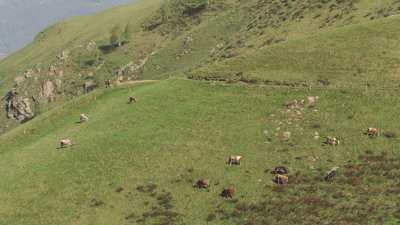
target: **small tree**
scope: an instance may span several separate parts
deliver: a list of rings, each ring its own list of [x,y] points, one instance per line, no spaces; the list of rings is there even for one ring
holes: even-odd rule
[[[131,39],[132,33],[132,27],[130,23],[128,23],[125,27],[123,34],[122,34],[124,41],[129,41]]]
[[[122,32],[120,26],[116,26],[111,30],[110,37],[110,45],[114,45],[115,47],[115,45],[119,47],[122,45],[122,40],[120,39],[122,39],[121,35],[122,37]]]

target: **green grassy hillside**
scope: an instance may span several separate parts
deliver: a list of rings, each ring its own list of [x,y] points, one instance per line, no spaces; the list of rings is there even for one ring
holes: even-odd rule
[[[0,184],[1,224],[182,224],[394,224],[399,222],[397,196],[399,189],[397,177],[400,171],[399,143],[397,138],[369,138],[362,133],[368,126],[379,126],[386,132],[398,133],[396,118],[398,99],[385,92],[365,92],[330,89],[315,91],[300,89],[213,84],[205,82],[181,80],[166,80],[158,83],[97,91],[56,108],[0,137],[3,148],[0,153],[0,169],[3,175]],[[316,108],[305,108],[297,113],[284,107],[285,103],[295,99],[302,99],[310,95],[320,95]],[[273,176],[269,173],[274,167],[283,165],[290,169],[290,184],[286,187],[280,187],[272,182]],[[211,188],[207,191],[197,190],[191,186],[199,178],[211,179]],[[218,195],[228,185],[236,186],[237,191],[233,200],[225,200]],[[230,154],[243,154],[243,165],[228,167],[225,162]],[[334,166],[341,167],[333,183],[323,181],[324,173]],[[323,145],[323,136],[340,136],[341,143],[338,147]],[[61,138],[71,138],[76,145],[69,148],[57,149]],[[90,122],[83,124],[77,124],[80,112],[90,115]],[[127,96],[134,94],[138,99],[137,105],[127,104]],[[281,141],[280,136],[285,130],[292,133],[290,141]],[[315,131],[322,137],[315,139]]]
[[[322,81],[337,86],[365,87],[367,84],[376,88],[397,87],[399,83],[400,46],[398,40],[400,34],[397,28],[400,23],[400,17],[395,16],[372,22],[348,26],[305,38],[301,38],[272,46],[261,48],[257,52],[240,56],[233,59],[214,63],[195,70],[189,73],[192,78],[197,79],[226,80],[241,80],[249,82],[272,83],[281,81],[298,82],[311,85],[317,85]]]
[[[110,10],[87,16],[73,18],[54,25],[39,34],[31,44],[0,62],[0,92],[2,96],[15,85],[14,78],[23,77],[26,71],[33,70],[33,75],[17,87],[27,97],[33,96],[39,99],[41,86],[47,79],[54,83],[61,82],[56,91],[56,103],[82,93],[82,84],[89,79],[94,79],[99,85],[103,85],[103,80],[113,76],[118,68],[132,61],[136,62],[144,54],[150,54],[155,44],[159,42],[157,35],[146,35],[146,41],[144,45],[141,32],[142,21],[158,9],[160,0],[140,1],[136,4],[116,7]],[[132,39],[138,40],[127,45],[117,53],[102,55],[103,59],[100,59],[98,48],[108,43],[110,32],[114,26],[124,27],[128,25],[131,27]],[[6,126],[15,126],[15,122],[4,119],[4,107],[2,103],[0,123],[1,124],[0,133],[4,132]],[[68,53],[68,59],[63,61],[56,58],[64,51]],[[50,65],[56,66],[57,75],[48,74]],[[46,111],[46,99],[42,99],[42,111]],[[86,66],[94,57],[98,59],[92,66]],[[95,43],[94,47],[89,48],[91,41]],[[93,74],[92,78],[87,74]],[[140,46],[140,51],[136,49]],[[58,74],[61,70],[63,74]]]
[[[332,0],[283,1],[273,0],[228,1],[214,0],[167,1],[164,5],[158,0],[139,1],[131,5],[123,6],[89,16],[70,19],[54,25],[39,34],[32,44],[0,62],[0,94],[3,95],[18,83],[17,88],[21,96],[38,100],[33,110],[37,115],[64,101],[84,93],[83,86],[85,82],[92,82],[99,87],[104,86],[104,80],[110,79],[114,82],[136,79],[164,79],[170,77],[185,76],[212,79],[240,74],[247,80],[278,81],[297,80],[303,81],[328,80],[334,83],[344,79],[360,83],[375,83],[374,79],[384,72],[390,81],[396,79],[397,70],[396,63],[397,18],[386,18],[400,13],[400,2],[396,0],[388,0],[376,2],[361,0],[344,1]],[[115,48],[109,43],[111,32],[115,30],[129,30],[129,35],[124,38],[122,47]],[[0,134],[18,124],[1,116]],[[51,82],[54,87],[50,97],[44,97],[43,91],[46,82]],[[24,79],[28,70],[34,74]],[[48,68],[55,69],[53,74]],[[1,111],[5,112],[3,104]]]
[[[5,100],[1,104],[0,134],[0,224],[103,225],[121,224],[158,225],[176,224],[255,225],[273,224],[290,225],[308,224],[371,225],[400,223],[398,196],[400,189],[398,177],[400,173],[399,126],[397,119],[400,56],[399,51],[400,0],[375,1],[359,0],[315,0],[299,1],[266,0],[232,1],[212,0],[163,1],[153,0],[115,8],[95,15],[70,19],[49,28],[37,36],[32,44],[0,62],[0,93],[4,95],[14,87],[19,95],[31,102],[36,117],[22,125],[5,117]],[[289,184],[281,186],[273,182],[272,169],[283,165],[289,169]],[[242,165],[229,167],[226,162],[229,155],[243,155]],[[206,190],[195,189],[192,184],[202,178],[210,180],[210,188]],[[306,99],[310,96],[320,96],[314,108],[306,104],[287,104]],[[225,199],[220,196],[222,189],[230,186],[236,189],[233,199]],[[381,128],[380,136],[372,139],[363,133],[370,127]],[[323,143],[328,136],[338,137],[341,143],[334,147]],[[324,180],[327,171],[338,166],[337,175],[329,182]],[[60,139],[70,138],[75,145],[59,149]],[[125,31],[117,43],[110,44],[110,35]],[[89,123],[77,123],[82,112],[89,116]],[[136,96],[137,104],[127,104],[128,96]],[[89,94],[83,87],[89,84],[96,86]],[[114,87],[105,89],[104,81],[109,79]],[[155,80],[150,82],[134,84],[136,80]]]

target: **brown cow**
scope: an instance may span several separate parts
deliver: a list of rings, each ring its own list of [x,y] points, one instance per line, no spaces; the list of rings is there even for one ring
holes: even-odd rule
[[[324,143],[330,145],[339,145],[340,143],[339,139],[335,137],[331,137],[330,136],[326,137],[326,139]]]
[[[338,167],[333,167],[330,171],[329,170],[324,178],[325,181],[330,182],[331,182],[336,175],[337,175],[337,170],[340,168]]]
[[[285,175],[283,174],[288,174],[288,169],[286,167],[280,166],[275,168],[274,169],[271,173],[271,174],[277,175],[275,174]]]
[[[274,177],[276,178],[273,180],[276,184],[283,185],[287,185],[289,181],[289,178],[288,177],[283,175],[278,174]]]
[[[207,179],[201,179],[197,181],[193,186],[200,189],[204,188],[208,188],[210,185],[210,181]]]
[[[106,88],[110,88],[111,86],[111,80],[107,79],[109,80],[105,80],[104,83]]]
[[[134,102],[135,104],[137,101],[138,100],[134,97],[130,96],[128,99],[128,103],[130,104]]]
[[[379,136],[379,129],[377,128],[368,128],[366,132],[367,135],[371,137],[375,137]]]
[[[227,188],[223,188],[225,189],[221,192],[221,196],[225,198],[229,198],[232,199],[234,195],[235,191],[235,188],[233,187],[229,187]]]

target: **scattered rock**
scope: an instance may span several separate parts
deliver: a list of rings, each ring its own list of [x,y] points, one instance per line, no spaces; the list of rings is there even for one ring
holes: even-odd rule
[[[56,86],[52,81],[48,80],[46,81],[44,81],[41,88],[40,96],[47,99],[50,102],[54,100],[56,93]]]
[[[68,60],[69,56],[69,51],[67,50],[63,50],[57,57],[57,59],[61,61],[64,61]]]
[[[387,138],[396,138],[397,136],[397,134],[393,131],[386,131],[382,134]]]
[[[286,107],[291,110],[296,109],[300,110],[304,109],[305,101],[303,100],[295,100],[291,101],[285,104]]]
[[[92,41],[89,42],[86,46],[86,50],[89,51],[89,52],[94,50],[97,49],[97,43],[96,42],[92,40]]]
[[[50,76],[53,76],[57,74],[57,67],[54,65],[50,65],[48,69],[48,73],[46,73]]]
[[[317,101],[319,98],[319,96],[308,96],[307,98],[308,102],[307,104],[309,108],[314,108],[316,105]]]
[[[289,140],[291,136],[291,132],[285,131],[287,132],[283,132],[281,136],[281,140],[284,141],[289,141]]]
[[[24,77],[27,78],[31,78],[35,73],[33,69],[29,69],[24,72]]]
[[[60,79],[56,79],[55,82],[57,88],[61,88],[62,84],[62,80]]]
[[[184,46],[186,46],[193,42],[194,40],[193,35],[191,34],[187,36],[184,41]]]
[[[25,79],[25,77],[23,76],[17,76],[14,80],[15,85],[18,86],[22,85],[24,83]]]

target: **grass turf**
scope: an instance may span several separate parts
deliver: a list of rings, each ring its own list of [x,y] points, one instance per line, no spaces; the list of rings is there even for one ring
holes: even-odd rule
[[[367,93],[354,90],[325,89],[315,90],[262,86],[246,86],[172,79],[156,83],[108,90],[99,90],[56,108],[0,137],[2,143],[0,165],[3,176],[0,183],[1,215],[1,224],[203,224],[208,220],[208,224],[374,224],[378,223],[393,224],[399,221],[395,212],[399,209],[396,197],[399,190],[397,176],[400,170],[397,138],[368,138],[362,133],[371,125],[397,134],[396,115],[398,99],[387,93],[379,91]],[[319,95],[320,99],[316,108],[306,108],[299,114],[286,108],[283,104],[294,99],[302,99],[310,95]],[[278,187],[272,181],[271,169],[282,165],[289,168],[291,183],[286,187]],[[332,183],[327,183],[322,180],[324,173],[334,166],[340,166],[338,177]],[[244,155],[242,166],[229,167],[224,162],[230,154]],[[207,191],[196,190],[191,185],[199,178],[211,179],[211,188]],[[219,195],[223,187],[234,185],[237,191],[233,200],[224,200]],[[335,147],[323,145],[323,136],[340,136],[341,144]],[[63,138],[71,138],[76,145],[58,151],[58,141]],[[80,113],[88,113],[90,121],[84,124],[77,124]],[[279,139],[283,131],[290,131],[292,135],[288,143]],[[128,95],[134,95],[139,99],[135,105],[127,104]],[[320,139],[314,139],[315,131],[321,135]]]

